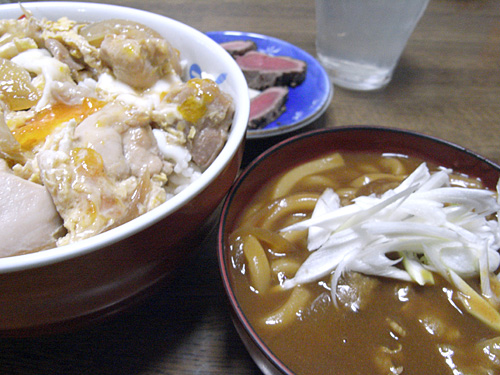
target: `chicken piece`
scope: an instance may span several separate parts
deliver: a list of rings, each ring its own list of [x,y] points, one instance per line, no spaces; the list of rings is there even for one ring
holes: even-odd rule
[[[162,38],[162,36],[155,30],[141,23],[129,20],[112,18],[87,24],[79,30],[79,34],[86,39],[88,43],[99,48],[104,38],[108,35],[123,35],[130,39],[140,40],[154,38]]]
[[[96,97],[95,90],[92,85],[92,81],[88,80],[88,86],[86,81],[80,82],[76,84],[72,82],[53,82],[51,86],[51,93],[52,97],[56,103],[63,103],[69,106],[75,106],[80,105],[86,100]]]
[[[166,194],[164,189],[152,183],[146,170],[140,178],[132,177],[121,181],[117,181],[106,174],[101,155],[91,148],[74,148],[69,155],[61,151],[55,151],[49,150],[40,152],[36,157],[40,168],[42,181],[52,195],[54,202],[64,221],[68,234],[56,242],[58,246],[64,245],[90,237],[120,225],[142,214],[166,200]]]
[[[105,106],[99,111],[85,119],[75,130],[75,136],[78,140],[77,147],[92,148],[102,157],[106,172],[111,178],[124,179],[132,175],[139,177],[147,169],[150,176],[161,172],[163,165],[157,145],[149,125],[149,117],[145,113],[129,110],[120,104],[114,103]]]
[[[36,156],[42,181],[49,191],[68,231],[68,235],[58,241],[58,246],[86,238],[110,229],[134,218],[166,201],[166,192],[159,183],[153,183],[150,177],[162,172],[164,162],[159,156],[159,151],[149,123],[149,115],[129,109],[118,103],[112,103],[105,106],[99,111],[89,116],[75,128],[74,139],[70,151],[43,150]]]
[[[2,189],[0,189],[0,225],[3,229],[0,233],[0,257],[10,256],[25,252],[31,252],[54,247],[56,243],[56,238],[62,233],[62,221],[53,203],[50,195],[45,187],[18,177],[9,172],[5,162],[0,159],[0,179],[2,183]]]
[[[92,45],[81,35],[78,32],[82,25],[63,17],[55,21],[45,19],[37,20],[41,29],[40,36],[41,40],[40,45],[48,49],[53,53],[55,57],[63,57],[58,52],[67,53],[63,51],[55,51],[51,41],[49,40],[55,40],[67,51],[68,55],[61,59],[66,63],[69,62],[69,67],[72,75],[78,82],[85,78],[92,78],[97,80],[100,74],[108,71],[108,67],[104,67],[99,57],[99,51],[97,47]],[[75,69],[79,65],[83,66],[82,70]],[[78,65],[68,61],[69,59],[74,60]]]
[[[54,57],[55,58],[65,64],[73,71],[78,71],[83,69],[84,67],[83,65],[75,61],[70,54],[66,46],[65,46],[60,42],[55,39],[48,38],[50,39],[45,40],[45,46]]]
[[[131,39],[124,35],[116,35],[112,34],[105,37],[101,44],[100,53],[100,57],[105,64],[108,65],[117,79],[137,89],[145,89],[150,87],[160,79],[165,76],[171,73],[180,74],[181,70],[177,51],[172,48],[168,42],[160,38],[136,39]]]
[[[126,214],[127,207],[126,200],[129,195],[127,189],[122,186],[116,186],[112,180],[105,175],[101,156],[92,149],[84,148],[72,150],[70,156],[61,151],[42,151],[37,156],[37,161],[40,168],[42,181],[52,196],[55,204],[64,220],[64,225],[68,231],[67,236],[58,242],[59,246],[92,236],[114,226],[116,221]]]
[[[212,162],[221,150],[227,139],[228,130],[231,124],[234,113],[234,108],[232,98],[227,94],[221,91],[218,86],[214,81],[206,79],[193,79],[185,83],[179,85],[171,90],[165,97],[165,103],[175,103],[186,125],[184,126],[188,141],[188,147],[192,155],[194,162],[202,169],[206,169]]]
[[[163,169],[164,163],[157,154],[158,151],[156,141],[152,131],[150,127],[135,127],[127,130],[123,135],[123,145],[124,155],[132,175],[137,176],[141,176],[144,172],[146,170],[152,175],[160,173]]]
[[[227,129],[221,128],[206,127],[197,132],[191,143],[190,149],[194,160],[201,169],[206,169],[220,152],[224,145],[227,139]]]

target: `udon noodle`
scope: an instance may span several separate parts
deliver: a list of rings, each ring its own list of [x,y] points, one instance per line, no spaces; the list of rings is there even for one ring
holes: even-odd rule
[[[355,197],[381,194],[397,186],[423,162],[418,159],[401,155],[345,154],[333,153],[324,157],[299,165],[266,184],[251,200],[239,217],[228,238],[234,290],[243,311],[258,334],[272,351],[295,373],[306,374],[500,374],[500,340],[497,332],[464,311],[458,300],[460,292],[443,277],[434,274],[435,282],[432,286],[421,286],[413,282],[368,275],[357,272],[344,272],[336,285],[336,294],[331,291],[330,273],[313,282],[296,285],[292,288],[283,288],[284,281],[292,279],[311,252],[307,249],[308,230],[281,231],[310,217],[325,189],[332,189],[339,195],[342,206],[350,205]],[[451,173],[450,178],[451,185],[470,188],[483,188],[481,181],[467,176]],[[470,283],[477,289],[479,281],[470,279]],[[430,169],[436,171],[439,167],[430,165]]]

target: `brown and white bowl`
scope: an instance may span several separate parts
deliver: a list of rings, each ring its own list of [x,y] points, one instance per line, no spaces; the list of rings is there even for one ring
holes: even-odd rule
[[[165,37],[180,51],[183,60],[190,66],[195,66],[213,77],[226,77],[220,87],[234,98],[235,115],[226,145],[210,167],[190,186],[157,208],[121,226],[89,239],[73,244],[36,253],[0,259],[0,335],[23,335],[67,329],[119,311],[137,296],[143,294],[159,281],[168,277],[182,261],[186,259],[207,231],[207,220],[211,217],[231,186],[240,168],[249,110],[248,90],[244,77],[234,61],[221,47],[202,33],[173,19],[136,9],[96,3],[64,2],[23,2],[22,7],[30,11],[35,17],[55,20],[62,17],[80,21],[98,21],[112,18],[127,19],[147,25]],[[0,8],[1,18],[19,18],[23,13],[19,4],[2,4]]]

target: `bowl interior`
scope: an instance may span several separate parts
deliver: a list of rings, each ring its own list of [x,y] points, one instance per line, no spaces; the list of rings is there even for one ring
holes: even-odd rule
[[[179,50],[183,61],[186,65],[187,78],[195,78],[202,73],[216,79],[222,89],[233,97],[235,105],[235,113],[232,126],[226,144],[217,158],[198,180],[157,208],[131,221],[109,231],[73,244],[35,253],[0,259],[0,272],[8,272],[41,266],[78,256],[126,238],[157,222],[189,202],[209,185],[229,163],[240,147],[245,137],[249,111],[249,98],[246,80],[233,59],[214,41],[199,31],[178,21],[156,14],[136,9],[113,5],[93,3],[49,1],[50,2],[23,2],[22,7],[30,12],[36,17],[54,20],[63,17],[78,21],[92,22],[114,18],[130,20],[142,23],[157,31]],[[1,17],[5,19],[19,17],[24,13],[19,4],[0,4]]]
[[[232,282],[227,245],[227,237],[231,232],[236,219],[254,194],[270,179],[290,167],[334,151],[349,152],[390,153],[417,157],[474,177],[480,178],[487,187],[494,190],[500,175],[500,166],[462,147],[439,139],[416,133],[396,129],[358,126],[360,127],[345,127],[312,131],[287,139],[271,148],[259,156],[245,169],[231,189],[223,206],[219,223],[218,242],[218,259],[224,286],[229,299],[236,327],[254,360],[265,373],[291,373],[261,340],[247,319],[232,288]]]

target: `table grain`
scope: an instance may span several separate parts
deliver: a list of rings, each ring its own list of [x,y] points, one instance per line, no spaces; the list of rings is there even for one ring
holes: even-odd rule
[[[182,267],[171,282],[158,288],[152,295],[116,316],[73,332],[39,337],[0,339],[0,374],[120,374],[155,375],[164,374],[260,374],[246,351],[233,326],[218,269],[214,233],[201,246],[195,257]],[[333,99],[325,114],[305,129],[351,125],[376,125],[413,130],[448,140],[470,149],[500,164],[500,0],[432,0],[409,41],[395,72],[393,80],[384,90],[375,92],[354,92],[335,87]],[[113,1],[109,3],[151,11],[176,19],[202,31],[231,30],[261,33],[289,41],[315,56],[315,12],[313,0],[172,0]],[[278,136],[267,139],[247,141],[244,163],[249,163],[256,155],[287,136]]]

